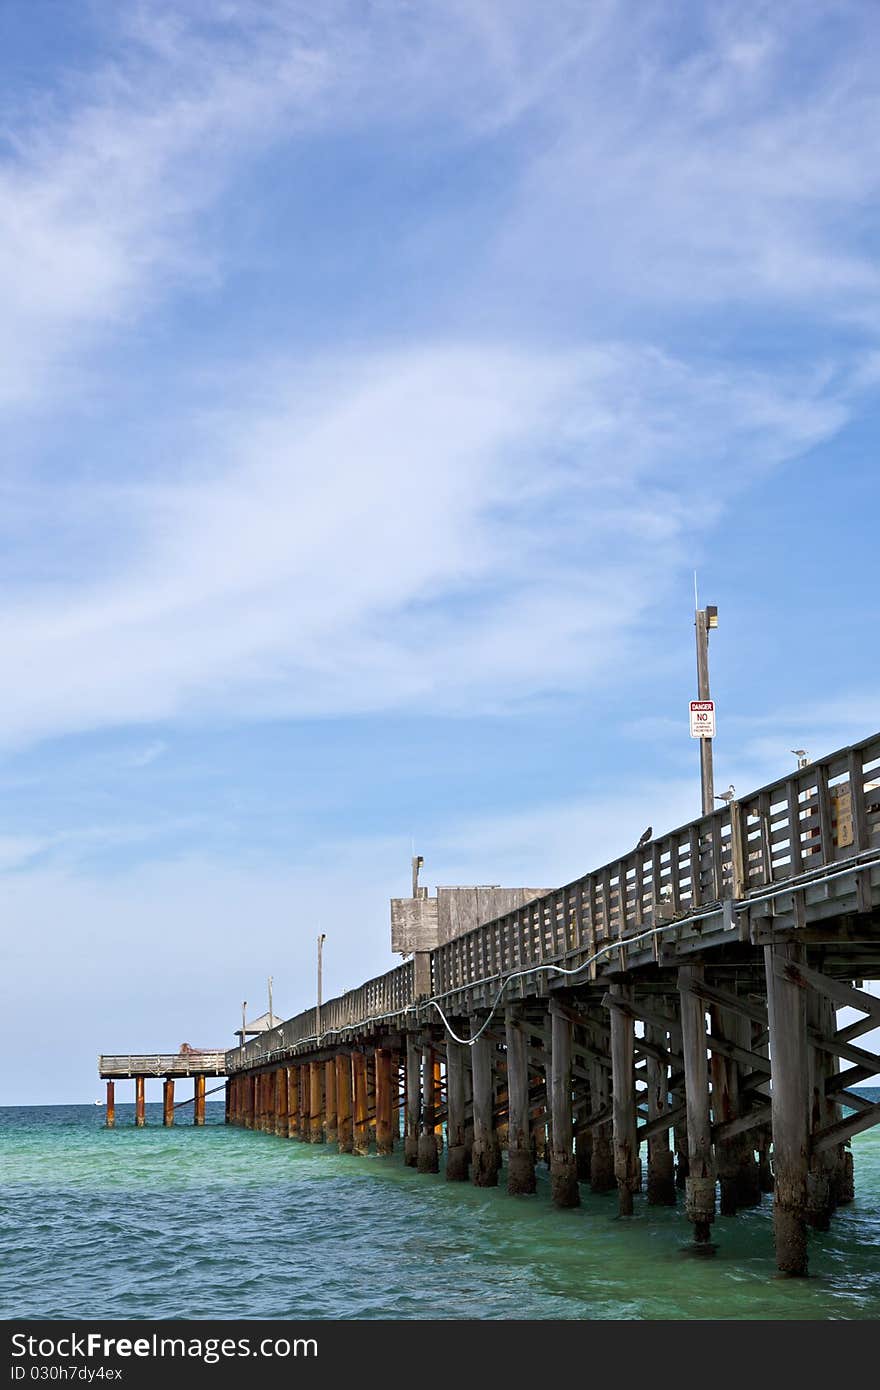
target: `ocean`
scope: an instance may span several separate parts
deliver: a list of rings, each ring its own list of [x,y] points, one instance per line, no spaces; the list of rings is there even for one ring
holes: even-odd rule
[[[560,1212],[551,1207],[547,1173],[540,1167],[537,1196],[512,1198],[503,1190],[480,1190],[407,1169],[400,1155],[362,1158],[223,1125],[223,1105],[208,1103],[204,1129],[184,1123],[163,1130],[160,1105],[147,1105],[147,1128],[134,1128],[133,1106],[119,1104],[115,1130],[104,1128],[104,1109],[93,1106],[1,1108],[0,1116],[0,1316],[6,1319],[313,1318],[380,1319],[863,1319],[880,1317],[880,1128],[854,1138],[856,1201],[836,1213],[829,1233],[810,1232],[810,1279],[789,1281],[775,1274],[770,1197],[759,1209],[714,1222],[715,1258],[697,1259],[687,1253],[688,1226],[682,1211],[650,1208],[637,1196],[634,1218],[617,1219],[615,1195],[597,1196],[582,1188],[582,1207]]]

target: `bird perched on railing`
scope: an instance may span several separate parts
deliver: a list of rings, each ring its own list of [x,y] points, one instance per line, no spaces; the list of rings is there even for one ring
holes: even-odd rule
[[[728,805],[736,798],[735,786],[731,783],[726,791],[720,794],[716,794],[715,799],[722,801]]]
[[[790,751],[798,758],[798,768],[802,768],[808,765],[810,761],[810,756],[808,750],[802,749],[791,749]]]
[[[653,831],[651,826],[649,825],[643,833],[636,846],[637,850],[648,844],[652,838]]]

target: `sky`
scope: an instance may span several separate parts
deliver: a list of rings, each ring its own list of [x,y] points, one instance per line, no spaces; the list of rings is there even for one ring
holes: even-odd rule
[[[718,716],[715,783],[745,792],[793,768],[792,747],[819,756],[877,731],[876,534],[880,350],[878,17],[863,3],[526,3],[522,0],[259,1],[6,0],[0,12],[0,579],[0,882],[4,935],[2,1104],[89,1101],[100,1094],[96,1054],[231,1045],[243,998],[259,1013],[271,973],[276,1011],[287,1017],[315,1002],[315,935],[323,931],[325,998],[392,967],[388,898],[408,892],[411,853],[425,856],[424,883],[562,884],[624,852],[650,822],[659,834],[700,812],[698,757],[686,710],[694,695],[693,586],[720,611],[709,660]]]

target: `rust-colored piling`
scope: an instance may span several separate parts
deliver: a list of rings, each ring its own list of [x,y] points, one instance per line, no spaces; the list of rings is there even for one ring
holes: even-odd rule
[[[194,1079],[194,1125],[199,1126],[204,1126],[205,1122],[205,1106],[206,1080],[204,1075],[197,1075]]]
[[[281,1137],[287,1137],[288,1131],[288,1104],[287,1071],[286,1067],[278,1067],[275,1073],[275,1135]]]
[[[393,1152],[393,1139],[391,1121],[392,1106],[391,1065],[391,1053],[383,1049],[376,1049],[375,1056],[376,1097],[376,1144],[377,1154],[385,1156]]]
[[[173,1126],[174,1120],[174,1082],[173,1078],[167,1077],[163,1084],[163,1126],[168,1127]]]
[[[347,1053],[338,1053],[335,1059],[336,1076],[337,1144],[340,1153],[351,1153],[353,1148],[352,1083],[351,1056]]]
[[[285,1082],[287,1094],[287,1138],[297,1138],[298,1122],[298,1099],[297,1068],[293,1063],[285,1067]]]
[[[111,1128],[115,1127],[115,1085],[112,1080],[108,1080],[106,1084],[106,1127]]]
[[[352,1068],[354,1113],[353,1128],[353,1151],[356,1155],[363,1156],[369,1154],[370,1142],[367,1091],[367,1080],[366,1055],[360,1051],[354,1051],[352,1055]]]
[[[135,1078],[136,1091],[135,1096],[135,1123],[136,1127],[144,1127],[145,1123],[145,1079],[142,1075]]]
[[[310,1093],[309,1124],[309,1142],[314,1144],[323,1142],[324,1137],[323,1126],[323,1064],[312,1061],[309,1065]]]
[[[335,1059],[331,1058],[324,1063],[324,1136],[327,1143],[336,1144],[338,1139],[337,1092]]]

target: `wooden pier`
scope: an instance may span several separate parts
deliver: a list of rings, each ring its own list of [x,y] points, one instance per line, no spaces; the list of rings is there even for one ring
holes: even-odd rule
[[[198,1126],[205,1124],[206,1077],[221,1077],[226,1075],[226,1053],[219,1050],[188,1050],[175,1054],[103,1055],[99,1056],[99,1074],[107,1084],[106,1124],[109,1129],[115,1127],[115,1082],[121,1079],[135,1079],[135,1126],[144,1127],[146,1121],[145,1100],[145,1082],[147,1078],[163,1079],[163,1122],[166,1127],[173,1126],[175,1110],[189,1102],[181,1101],[174,1105],[175,1079],[193,1077],[193,1123]]]
[[[310,1143],[334,1143],[341,1152],[389,1154],[402,1143],[405,1162],[427,1175],[437,1173],[445,1141],[445,1180],[506,1188],[526,1200],[535,1190],[536,1166],[547,1164],[554,1204],[576,1208],[582,1187],[616,1194],[620,1215],[629,1216],[643,1190],[648,1208],[682,1202],[695,1248],[710,1252],[716,1212],[731,1216],[773,1189],[776,1265],[793,1276],[807,1273],[807,1227],[826,1228],[837,1207],[853,1199],[851,1136],[880,1122],[880,1107],[850,1089],[880,1071],[880,1058],[857,1041],[880,1024],[880,1000],[861,989],[862,980],[880,978],[880,735],[875,735],[633,850],[617,860],[415,956],[396,969],[316,1009],[308,1010],[226,1053],[227,1122]],[[854,1009],[856,1020],[839,1027],[837,1010]]]

